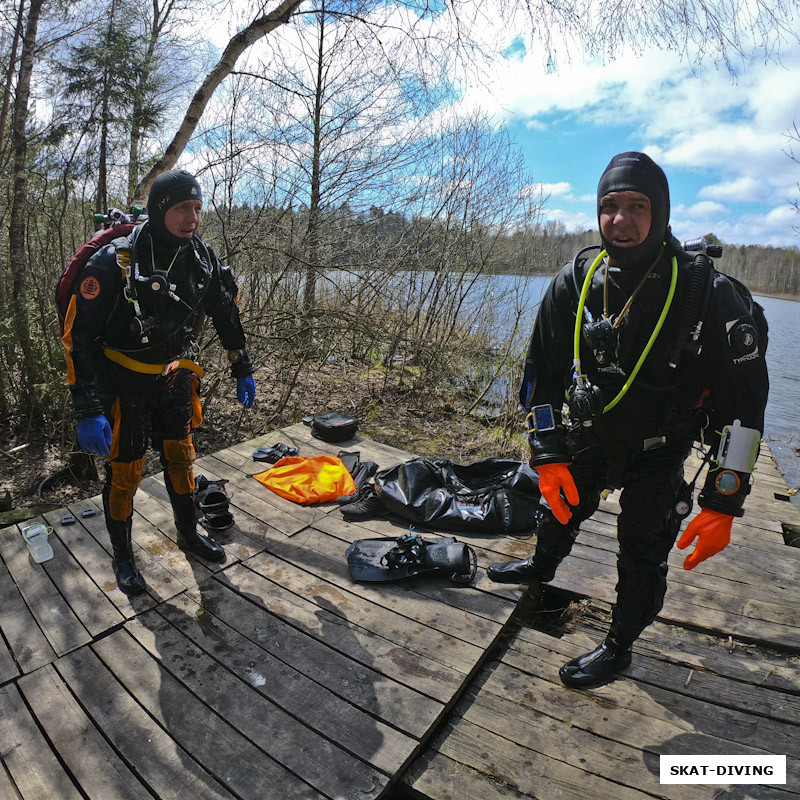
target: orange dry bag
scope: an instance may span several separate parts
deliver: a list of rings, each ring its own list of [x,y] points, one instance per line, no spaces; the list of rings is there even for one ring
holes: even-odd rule
[[[353,478],[339,457],[330,455],[322,455],[311,457],[292,456],[280,459],[272,468],[252,476],[259,482],[280,496],[299,504],[306,505],[332,501],[343,495],[353,494],[356,490]]]

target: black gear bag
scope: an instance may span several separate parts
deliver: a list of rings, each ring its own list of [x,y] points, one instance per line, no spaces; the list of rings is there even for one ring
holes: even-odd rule
[[[525,462],[494,458],[487,458],[469,465],[460,465],[445,459],[416,458],[376,473],[375,489],[385,509],[421,526],[448,531],[497,534],[531,531],[537,526],[540,518],[538,476]]]

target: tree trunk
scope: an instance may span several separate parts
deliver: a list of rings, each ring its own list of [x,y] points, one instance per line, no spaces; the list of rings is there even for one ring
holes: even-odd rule
[[[271,12],[255,20],[247,27],[231,38],[219,61],[206,77],[194,96],[179,128],[164,154],[138,184],[131,202],[144,205],[148,193],[153,181],[160,173],[173,167],[183,152],[197,126],[204,111],[217,87],[232,71],[239,57],[253,44],[278,27],[288,22],[294,12],[301,4],[303,0],[281,0],[278,6]]]
[[[31,0],[23,43],[17,88],[14,104],[12,130],[14,156],[13,163],[14,174],[12,203],[9,228],[9,261],[13,274],[13,296],[11,300],[15,338],[21,348],[21,390],[24,396],[18,399],[20,408],[28,408],[35,371],[30,343],[29,326],[27,307],[27,274],[25,230],[27,197],[27,173],[26,168],[27,146],[26,128],[29,116],[28,106],[38,25],[43,0]]]
[[[24,15],[24,6],[25,0],[20,0],[12,45],[3,90],[2,108],[0,108],[0,157],[2,157],[5,144],[5,137],[10,101],[13,94],[13,78],[16,68],[17,52],[22,35]],[[0,258],[0,306],[4,301],[3,260]]]
[[[321,118],[324,95],[323,77],[324,63],[325,17],[325,4],[323,1],[319,14],[320,18],[317,53],[317,71],[315,79],[315,88],[313,114],[313,144],[309,210],[306,234],[306,257],[305,280],[301,312],[304,324],[303,337],[306,345],[310,346],[313,333],[313,313],[316,297],[316,285],[318,270],[320,265],[321,187]]]
[[[104,214],[108,208],[107,175],[108,138],[109,118],[109,95],[110,91],[108,74],[105,74],[103,80],[103,92],[101,110],[100,149],[99,158],[98,177],[95,212]]]

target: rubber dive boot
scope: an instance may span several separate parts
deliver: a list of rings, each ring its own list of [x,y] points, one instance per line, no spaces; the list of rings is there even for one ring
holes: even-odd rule
[[[126,596],[133,596],[141,594],[146,591],[145,581],[135,563],[132,546],[131,535],[132,519],[125,522],[107,521],[107,525],[112,546],[112,567],[118,587]]]
[[[617,644],[611,637],[607,637],[595,650],[584,654],[564,664],[559,671],[559,676],[563,684],[571,688],[594,688],[608,682],[616,673],[630,665],[632,658],[632,645],[624,646]]]
[[[546,583],[553,580],[557,567],[542,570],[535,563],[535,555],[526,559],[492,564],[487,568],[487,575],[493,582],[518,584],[527,583]]]
[[[177,534],[177,545],[183,552],[192,554],[198,558],[214,563],[223,563],[226,559],[226,554],[223,548],[207,536],[198,533],[195,510],[195,499],[190,495],[179,495],[173,492],[170,497]]]
[[[208,537],[197,532],[196,528],[185,530],[178,529],[177,545],[183,552],[191,554],[198,558],[214,563],[223,563],[226,559],[226,552],[221,546]]]

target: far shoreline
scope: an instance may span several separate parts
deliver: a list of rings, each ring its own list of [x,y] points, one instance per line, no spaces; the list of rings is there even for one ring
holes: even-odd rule
[[[796,301],[800,300],[800,296],[791,294],[779,293],[773,293],[761,291],[754,291],[751,293],[755,296],[770,297],[768,298],[787,300]]]

